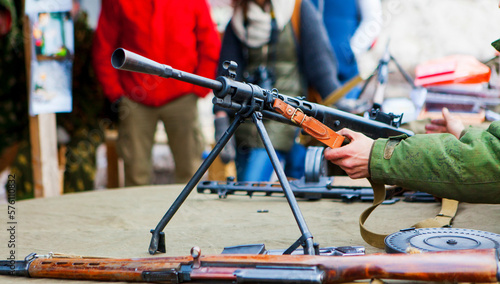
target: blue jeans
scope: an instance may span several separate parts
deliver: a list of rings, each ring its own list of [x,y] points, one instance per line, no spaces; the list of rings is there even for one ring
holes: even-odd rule
[[[269,181],[274,170],[272,164],[265,148],[252,148],[247,151],[243,152],[238,151],[236,157],[237,177],[239,181]],[[284,165],[286,176],[292,178],[301,178],[304,174],[306,149],[302,144],[295,143],[290,152],[276,151],[280,164]]]
[[[354,87],[344,96],[344,98],[349,99],[358,99],[361,93],[362,88],[359,85]]]

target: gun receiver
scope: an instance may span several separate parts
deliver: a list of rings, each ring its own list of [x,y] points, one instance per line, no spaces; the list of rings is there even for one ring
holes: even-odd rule
[[[227,109],[231,109],[243,114],[248,114],[255,110],[261,111],[264,117],[289,124],[294,123],[278,114],[273,108],[274,99],[278,98],[296,108],[300,108],[305,114],[313,117],[335,131],[345,128],[360,132],[374,139],[405,134],[410,136],[414,133],[404,129],[400,129],[387,124],[325,106],[309,102],[302,99],[287,96],[279,93],[275,90],[265,90],[254,84],[235,81],[233,77],[234,62],[225,64],[229,72],[229,77],[221,76],[215,80],[174,69],[170,66],[159,63],[119,47],[112,55],[111,64],[117,69],[156,75],[166,78],[171,78],[208,88],[213,90],[215,97],[213,103]]]
[[[0,261],[0,274],[7,275],[25,276],[35,278],[49,278],[85,280],[175,283],[187,282],[210,283],[334,283],[376,278],[383,279],[426,281],[475,282],[498,282],[498,257],[495,249],[475,250],[462,250],[420,253],[421,254],[376,254],[353,256],[339,256],[298,255],[240,254],[202,255],[198,247],[191,249],[191,256],[125,259],[42,257],[31,254],[23,261]]]

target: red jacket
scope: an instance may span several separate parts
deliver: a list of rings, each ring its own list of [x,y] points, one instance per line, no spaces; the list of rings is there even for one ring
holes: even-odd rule
[[[160,106],[188,93],[194,93],[200,97],[206,96],[210,90],[173,79],[166,79],[154,76],[133,72],[116,70],[111,66],[111,55],[116,48],[121,47],[163,64],[169,65],[176,69],[206,77],[214,78],[220,49],[220,40],[214,23],[211,17],[207,0],[190,0],[186,1],[174,0],[143,0],[139,1],[121,0],[103,0],[101,13],[93,44],[93,64],[99,80],[107,97],[113,102],[124,95],[137,102],[150,106]]]

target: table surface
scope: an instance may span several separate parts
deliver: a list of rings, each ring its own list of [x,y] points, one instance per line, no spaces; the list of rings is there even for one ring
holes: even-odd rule
[[[286,249],[300,237],[300,232],[286,199],[281,196],[244,196],[230,195],[225,199],[220,199],[214,194],[201,194],[193,191],[165,228],[167,253],[151,256],[148,252],[151,235],[149,231],[154,228],[184,187],[183,185],[163,185],[157,186],[134,187],[69,194],[57,197],[19,201],[15,203],[15,259],[22,259],[30,253],[46,254],[50,252],[84,256],[113,257],[122,258],[188,255],[192,246],[199,246],[203,254],[219,254],[225,246],[264,243],[267,249]],[[365,202],[345,203],[332,199],[322,199],[318,201],[299,200],[298,204],[315,241],[322,247],[339,246],[364,246],[367,253],[384,252],[365,243],[359,234],[358,215],[371,204]],[[394,204],[379,206],[367,221],[367,227],[381,233],[392,233],[435,215],[440,211],[440,203],[412,203],[400,201]],[[492,205],[461,203],[453,224],[455,228],[467,228],[500,234],[500,206]],[[0,259],[6,259],[9,255],[8,243],[10,239],[8,205],[1,205],[0,215],[3,225],[0,235]],[[0,283],[97,283],[92,281],[71,281],[0,276]],[[267,213],[258,213],[263,210]]]

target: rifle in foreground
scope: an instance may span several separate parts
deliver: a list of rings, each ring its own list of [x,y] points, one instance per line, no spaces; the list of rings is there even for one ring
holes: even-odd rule
[[[82,280],[148,282],[177,283],[185,282],[210,283],[334,283],[376,278],[382,279],[464,282],[499,282],[497,253],[495,249],[479,250],[462,250],[420,253],[421,254],[375,254],[343,257],[310,255],[268,255],[262,254],[254,255],[242,254],[224,255],[202,255],[198,247],[191,250],[191,256],[124,259],[47,257],[31,254],[23,261],[1,261],[0,274],[40,278],[52,278]]]

